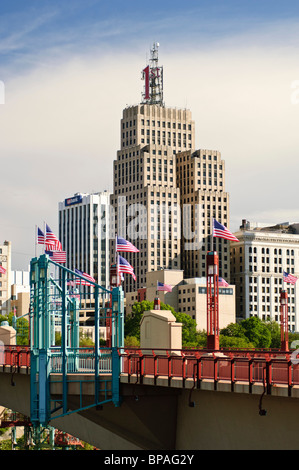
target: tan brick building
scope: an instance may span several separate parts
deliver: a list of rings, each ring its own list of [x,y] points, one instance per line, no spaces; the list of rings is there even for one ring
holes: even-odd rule
[[[126,258],[134,268],[137,279],[137,285],[129,276],[125,277],[125,288],[127,292],[143,286],[146,281],[146,272],[160,268],[158,267],[180,269],[180,193],[176,181],[176,153],[184,149],[194,149],[194,124],[190,111],[174,109],[156,105],[143,104],[124,109],[121,125],[121,135],[122,149],[117,152],[117,159],[114,163],[114,186],[111,204],[114,209],[116,217],[115,230],[118,235],[130,240],[141,252],[137,254],[126,254]],[[112,258],[113,260],[114,243],[112,239]],[[138,224],[133,223],[138,219]]]

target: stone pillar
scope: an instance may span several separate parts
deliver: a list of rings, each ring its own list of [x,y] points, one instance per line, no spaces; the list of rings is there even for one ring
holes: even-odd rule
[[[145,311],[140,323],[140,349],[146,349],[155,350],[156,353],[158,349],[164,350],[167,349],[178,350],[182,349],[182,323],[177,323],[175,318],[171,311],[165,310],[151,310],[149,311]]]
[[[4,321],[0,324],[0,345],[16,345],[16,331],[13,327],[9,326],[8,322]]]

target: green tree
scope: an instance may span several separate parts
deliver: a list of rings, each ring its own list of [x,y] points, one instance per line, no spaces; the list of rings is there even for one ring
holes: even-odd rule
[[[220,335],[222,335],[226,337],[232,337],[245,338],[245,329],[240,324],[236,323],[230,323],[224,328],[220,330]]]
[[[293,347],[292,346],[292,342],[295,341],[299,341],[299,333],[293,332],[289,332],[289,336],[288,334],[289,340],[289,348]],[[296,343],[294,346],[294,349],[297,349],[298,347],[298,346]]]
[[[28,345],[29,343],[29,323],[28,319],[24,317],[19,317],[21,318],[17,318],[16,324],[17,340],[17,345]],[[8,316],[0,315],[0,324],[5,321],[8,322],[9,326],[14,326],[13,323],[13,319],[14,315],[11,311]]]
[[[140,347],[140,343],[139,339],[138,339],[134,336],[127,336],[124,340],[124,346],[130,348],[138,348]]]
[[[154,302],[146,301],[142,301],[140,302],[135,302],[132,308],[131,314],[126,317],[124,327],[124,333],[125,337],[136,337],[140,342],[140,322],[142,318],[144,311],[150,310],[154,310]],[[160,306],[161,310],[170,310],[176,319],[177,322],[182,323],[182,343],[183,347],[188,344],[196,345],[199,338],[198,333],[196,329],[196,322],[188,315],[180,312],[176,312],[172,306],[165,304],[161,302]]]
[[[261,320],[257,317],[253,316],[243,320],[239,324],[245,329],[245,335],[252,344],[257,348],[269,348],[271,344],[271,334],[264,321]]]
[[[151,310],[154,308],[154,303],[147,301],[143,301],[139,302],[135,302],[132,307],[132,311],[130,315],[126,316],[124,324],[124,335],[125,337],[129,336],[133,336],[139,340],[140,340],[140,322],[143,315],[144,311]]]
[[[275,321],[268,321],[264,323],[266,324],[265,325],[269,331],[271,336],[271,339],[270,348],[276,349],[280,348],[281,344],[281,340],[280,325]]]
[[[231,348],[246,349],[253,348],[253,344],[249,342],[249,341],[245,336],[243,337],[236,337],[223,335],[219,335],[219,344],[220,348]]]

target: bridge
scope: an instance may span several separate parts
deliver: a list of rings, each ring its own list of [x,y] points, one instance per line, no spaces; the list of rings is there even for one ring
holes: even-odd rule
[[[118,285],[110,291],[55,263],[45,255],[31,261],[30,346],[5,345],[0,352],[0,404],[28,416],[37,436],[44,427],[50,425],[104,450],[120,450],[257,449],[298,449],[299,445],[296,432],[299,403],[299,369],[296,353],[285,349],[275,351],[227,350],[211,347],[199,350],[125,349],[123,343],[123,291]],[[95,332],[95,345],[92,349],[79,347],[79,305],[84,299],[91,301],[94,312]],[[107,347],[100,347],[99,326],[104,324],[110,333]],[[56,344],[56,331],[61,332],[61,345]],[[212,346],[218,345],[210,336]]]

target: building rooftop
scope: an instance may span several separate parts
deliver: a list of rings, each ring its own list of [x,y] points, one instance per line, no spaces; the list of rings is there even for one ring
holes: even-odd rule
[[[246,231],[251,230],[249,231],[271,232],[282,233],[295,234],[299,234],[299,223],[282,222],[274,225],[255,223],[250,222],[245,219],[242,220],[242,225],[240,226],[240,230]]]

